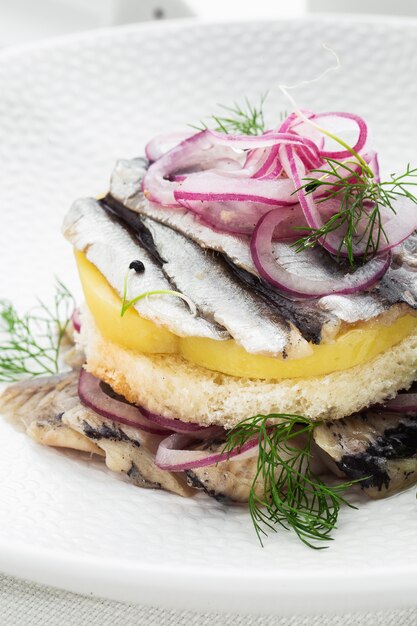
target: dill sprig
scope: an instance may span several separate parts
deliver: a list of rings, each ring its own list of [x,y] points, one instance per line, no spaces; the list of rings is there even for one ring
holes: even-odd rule
[[[220,104],[218,106],[228,113],[221,116],[212,115],[211,119],[216,125],[212,130],[229,134],[259,135],[266,131],[263,108],[268,93],[261,95],[258,105],[252,105],[246,97],[242,106],[236,102],[232,106],[228,106]],[[190,125],[198,130],[206,130],[209,126],[202,121],[200,126]]]
[[[59,371],[59,357],[61,348],[74,306],[74,300],[70,292],[58,279],[53,304],[49,307],[41,301],[27,313],[20,315],[16,308],[7,300],[0,300],[0,382],[13,382],[25,376],[53,375]]]
[[[320,190],[324,196],[315,200],[319,204],[336,197],[340,202],[340,208],[320,229],[309,228],[309,233],[292,244],[298,252],[315,246],[333,231],[342,233],[338,250],[338,258],[343,249],[353,269],[357,261],[355,248],[361,244],[361,262],[373,257],[378,253],[381,243],[389,241],[384,228],[382,211],[386,209],[396,214],[395,201],[400,197],[406,197],[417,204],[417,198],[408,187],[417,185],[417,168],[413,168],[408,164],[405,172],[401,175],[391,174],[389,181],[377,182],[362,170],[358,171],[352,168],[352,161],[339,161],[329,158],[325,158],[328,167],[312,170],[312,173],[320,174],[319,178],[311,177],[304,177],[305,184],[301,187],[307,195]]]
[[[313,438],[313,431],[316,424],[304,417],[288,414],[256,415],[258,416],[244,420],[228,433],[224,452],[230,452],[235,448],[240,449],[248,440],[257,439],[259,447],[256,474],[250,491],[248,505],[255,529],[262,546],[262,536],[267,535],[268,529],[275,532],[278,524],[287,530],[292,529],[303,543],[315,549],[327,547],[316,545],[319,542],[331,540],[330,533],[335,528],[341,504],[356,508],[342,497],[341,493],[355,483],[348,482],[331,486],[325,484],[314,472],[311,465],[311,446]]]
[[[168,295],[180,298],[187,304],[193,316],[197,315],[197,309],[193,301],[187,296],[182,293],[177,291],[164,289],[152,290],[142,293],[129,300],[127,295],[128,289],[128,282],[131,268],[130,267],[125,276],[120,316],[123,317],[128,309],[129,309],[141,300],[151,296],[160,295]]]

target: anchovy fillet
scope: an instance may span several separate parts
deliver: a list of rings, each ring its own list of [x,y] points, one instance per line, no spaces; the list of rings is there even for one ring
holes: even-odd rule
[[[163,268],[166,275],[173,280],[180,290],[191,298],[204,316],[214,320],[227,329],[232,337],[248,352],[274,356],[282,355],[289,342],[290,327],[276,311],[244,286],[233,276],[217,254],[210,251],[204,251],[196,244],[172,229],[144,217],[142,221],[151,234],[156,248],[165,261]]]
[[[39,444],[55,447],[72,449],[104,457],[105,463],[110,470],[124,475],[131,482],[138,486],[162,489],[184,496],[190,496],[194,492],[186,485],[186,476],[182,473],[174,474],[160,469],[154,464],[155,454],[162,437],[113,422],[98,415],[93,411],[81,405],[78,394],[79,371],[72,371],[54,376],[26,380],[9,386],[0,396],[0,410],[3,415],[24,428],[27,434]]]
[[[325,452],[331,469],[354,480],[359,480],[363,489],[370,497],[381,498],[405,488],[417,482],[417,418],[394,414],[371,412],[365,412],[333,422],[325,422],[314,429],[314,439],[319,448]]]
[[[138,259],[144,263],[145,270],[142,274],[130,273],[128,295],[129,299],[152,290],[175,290],[175,286],[169,282],[158,264],[130,233],[127,229],[106,213],[95,199],[84,199],[74,203],[64,221],[63,230],[65,237],[79,250],[85,252],[88,259],[98,268],[118,294],[122,296],[125,277],[131,262]],[[181,299],[168,295],[158,295],[158,296],[145,298],[136,303],[135,308],[141,316],[167,328],[179,336],[186,336],[190,335],[218,340],[228,339],[229,335],[223,328],[201,317],[194,317],[187,306]]]

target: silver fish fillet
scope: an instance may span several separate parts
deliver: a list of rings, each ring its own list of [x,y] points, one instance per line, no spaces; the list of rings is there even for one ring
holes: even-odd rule
[[[72,371],[52,376],[35,378],[21,381],[7,387],[0,396],[0,410],[3,416],[17,425],[22,427],[26,430],[34,420],[47,420],[53,418],[76,405],[78,401],[78,386],[79,372]]]
[[[302,315],[293,314],[292,320],[305,338],[318,342],[323,338],[335,336],[342,322],[353,323],[368,320],[388,311],[393,305],[398,304],[417,309],[417,238],[411,237],[395,250],[391,267],[377,286],[368,293],[345,296],[341,295],[326,296],[313,301],[296,303],[297,308],[304,310]],[[117,163],[112,175],[110,190],[111,195],[130,209],[165,224],[187,236],[205,249],[209,249],[224,253],[236,267],[260,278],[251,257],[248,238],[214,231],[197,220],[192,213],[181,209],[172,209],[154,206],[145,199],[141,190],[141,182],[147,168],[146,160],[145,159],[122,160]],[[280,259],[287,252],[287,260],[293,272],[303,274],[311,272],[322,277],[334,271],[334,266],[330,265],[327,255],[318,250],[313,250],[298,256],[288,243],[275,243],[275,252],[280,254]],[[290,310],[282,302],[284,319],[289,319]],[[315,328],[319,323],[322,330],[319,337]],[[280,295],[275,296],[278,307]],[[404,312],[399,308],[398,315]],[[269,286],[270,293],[275,291]]]
[[[65,425],[62,421],[62,414],[79,404],[77,389],[78,385],[79,372],[73,371],[53,376],[24,380],[8,387],[0,396],[0,411],[4,417],[26,432],[29,436],[37,442],[48,446],[68,448],[101,455],[102,451],[94,443]]]
[[[364,491],[372,498],[381,498],[405,488],[417,482],[417,418],[394,414],[373,412],[369,411],[333,422],[325,422],[314,429],[314,438],[318,447],[326,453],[322,458],[334,472],[353,480],[359,480]]]
[[[190,297],[204,316],[225,327],[236,342],[249,352],[271,356],[281,355],[287,348],[290,343],[298,343],[299,354],[308,353],[309,349],[305,341],[299,334],[292,331],[289,325],[276,311],[250,290],[246,288],[230,272],[220,258],[211,252],[202,250],[197,244],[170,228],[147,218],[143,218],[142,222],[151,234],[157,251],[164,260],[163,271],[178,287],[183,293]]]
[[[62,418],[64,423],[69,427],[93,442],[104,451],[106,465],[111,471],[124,474],[132,482],[138,486],[150,488],[163,489],[184,496],[193,495],[193,490],[187,486],[185,476],[182,472],[172,473],[159,468],[154,464],[156,450],[163,437],[147,433],[143,431],[113,422],[98,415],[88,408],[78,404],[75,408],[65,413]]]
[[[160,267],[142,246],[130,235],[128,231],[108,215],[95,199],[83,199],[74,203],[65,218],[63,226],[64,235],[78,250],[84,251],[88,259],[98,268],[118,294],[122,296],[125,277],[131,262],[135,260],[141,260],[146,268],[141,274],[131,272],[129,276],[128,299],[144,293],[156,290],[175,290],[175,286],[169,282]],[[220,340],[226,339],[230,336],[222,327],[201,317],[194,317],[187,306],[181,299],[168,295],[160,295],[145,298],[136,303],[135,308],[141,316],[167,328],[179,336],[194,336]]]
[[[247,502],[256,476],[257,470],[258,457],[254,456],[243,460],[227,460],[211,466],[198,468],[186,471],[187,479],[188,484],[192,487],[203,491],[208,495],[222,502]],[[195,449],[208,449],[214,454],[222,452],[224,446],[224,442],[206,446],[196,446]],[[262,480],[258,480],[254,491],[261,497],[263,490]]]
[[[187,486],[185,473],[173,473],[159,469],[154,462],[155,454],[162,437],[122,425],[103,418],[81,404],[78,395],[78,385],[79,371],[73,371],[54,376],[26,380],[9,386],[0,396],[0,412],[11,421],[23,428],[28,435],[38,443],[49,446],[76,450],[104,457],[105,463],[110,470],[122,474],[131,482],[138,486],[162,489],[184,496],[191,496],[195,491]]]
[[[213,465],[186,471],[189,485],[203,491],[208,495],[220,501],[247,502],[251,491],[254,489],[254,493],[262,499],[265,495],[265,488],[263,479],[260,475],[254,484],[258,468],[258,454],[244,458],[231,458]],[[319,451],[313,442],[312,453],[310,461],[312,470],[316,476],[326,473],[326,467],[321,460]],[[224,449],[224,442],[218,441],[208,441],[191,447],[195,449],[201,449],[208,450],[213,454],[221,453]],[[291,446],[303,449],[306,443],[304,437],[292,439]],[[281,457],[289,461],[293,458],[293,454],[282,449],[280,453]],[[281,470],[279,465],[276,469],[277,477]],[[302,468],[306,469],[305,463]]]

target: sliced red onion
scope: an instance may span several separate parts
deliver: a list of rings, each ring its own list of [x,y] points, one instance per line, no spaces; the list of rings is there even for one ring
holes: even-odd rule
[[[78,388],[78,392],[81,402],[98,414],[104,417],[142,430],[149,433],[163,436],[169,434],[170,431],[165,428],[157,427],[144,416],[138,407],[110,396],[102,388],[102,384],[100,380],[89,373],[82,369],[80,375]]]
[[[172,132],[158,135],[151,140],[145,147],[145,154],[147,159],[151,162],[158,160],[161,156],[180,143],[194,134],[193,132]]]
[[[415,414],[417,417],[417,394],[414,386],[414,390],[399,392],[395,398],[389,400],[382,405],[378,405],[376,408],[380,411],[393,412],[397,413]]]
[[[149,411],[143,407],[140,407],[142,414],[149,420],[167,429],[176,433],[188,434],[191,437],[200,439],[204,439],[221,436],[225,432],[223,428],[218,426],[213,426],[203,427],[199,424],[186,422],[182,422],[181,420],[173,418],[169,418]]]
[[[299,136],[293,133],[283,133],[272,131],[257,136],[253,135],[243,135],[225,134],[209,130],[207,131],[211,136],[216,144],[225,146],[232,145],[234,149],[240,149],[247,150],[270,147],[277,144],[289,146],[300,146],[305,148],[311,152],[312,157],[320,157],[319,152],[316,144],[308,138]]]
[[[278,143],[291,146],[300,146],[311,155],[312,159],[319,158],[318,148],[311,140],[289,133],[281,133],[271,132],[260,136],[228,135],[209,130],[205,130],[185,140],[165,154],[150,166],[145,176],[143,187],[144,193],[147,198],[164,206],[176,206],[173,193],[177,186],[175,182],[167,179],[174,175],[196,167],[200,170],[214,167],[216,162],[222,159],[236,160],[236,150],[244,150],[274,146]]]
[[[375,150],[370,150],[366,153],[362,154],[362,156],[369,166],[372,171],[374,175],[374,179],[373,179],[376,184],[380,183],[380,170],[378,156]]]
[[[308,129],[308,133],[312,132],[312,127],[306,123],[304,119],[300,117],[299,113],[293,112],[287,116],[287,117],[282,123],[279,129],[279,132],[286,133],[292,131],[299,132],[300,128],[304,128]],[[313,119],[316,115],[313,111],[305,109],[301,109],[301,113],[308,119]]]
[[[186,448],[196,441],[189,436],[180,434],[174,434],[161,441],[157,452],[155,461],[156,465],[162,469],[170,471],[181,471],[210,466],[222,461],[231,460],[240,460],[258,455],[258,439],[252,439],[247,442],[240,448],[235,448],[229,453],[213,453],[208,450],[187,450]]]
[[[180,204],[184,200],[198,200],[208,202],[212,201],[219,202],[235,201],[246,202],[256,202],[271,206],[288,206],[296,203],[295,190],[293,182],[287,178],[276,180],[258,180],[253,178],[239,177],[230,177],[226,173],[202,172],[188,177],[178,186],[174,193],[175,198]]]
[[[221,231],[238,234],[251,234],[260,217],[270,210],[272,206],[282,206],[286,218],[294,225],[294,217],[300,218],[300,226],[306,223],[301,210],[286,210],[291,207],[298,206],[294,192],[294,185],[289,179],[267,180],[231,177],[210,172],[192,175],[181,183],[174,193],[174,197],[179,204],[198,215],[200,219]],[[288,237],[288,232],[283,236]]]
[[[368,131],[367,130],[367,126],[365,122],[360,116],[346,112],[327,112],[323,113],[317,114],[314,117],[314,122],[320,124],[321,119],[331,118],[340,119],[348,119],[354,121],[358,128],[358,136],[356,142],[352,147],[355,152],[358,152],[363,149],[366,143]],[[352,156],[351,150],[321,150],[321,156],[324,158],[330,158],[339,159],[348,158]]]
[[[259,149],[254,149],[247,151],[246,155],[246,159],[243,165],[243,169],[253,175],[261,165],[264,159],[266,158],[268,149],[266,148],[261,148]]]
[[[256,178],[268,179],[277,178],[281,175],[282,169],[278,157],[278,152],[279,144],[274,145],[274,146],[267,148],[252,149],[247,152],[246,160],[244,164],[243,169],[248,172],[251,177]],[[269,134],[275,131],[268,131],[264,134]]]
[[[280,150],[280,156],[284,169],[289,177],[293,181],[294,185],[297,190],[297,196],[304,214],[308,226],[313,229],[320,229],[325,223],[320,213],[319,207],[311,193],[306,193],[302,187],[308,175],[305,166],[292,148],[283,146]],[[340,235],[334,231],[329,233],[319,240],[321,245],[329,252],[336,255],[340,254]]]
[[[306,194],[302,186],[307,175],[305,167],[291,146],[281,148],[280,155],[284,168],[292,179],[297,190],[297,195],[306,220],[309,227],[315,229],[321,229],[326,222],[322,215],[323,210],[329,212],[326,202],[316,203],[313,194]],[[417,211],[415,203],[408,198],[399,196],[395,203],[396,213],[384,210],[384,231],[389,241],[381,241],[378,250],[378,256],[385,256],[390,250],[398,245],[413,233],[417,228]],[[340,246],[342,234],[339,228],[337,230],[330,232],[320,239],[320,244],[331,254],[339,256],[347,256],[346,246]],[[358,241],[353,243],[353,256],[363,256],[366,249],[366,237],[361,237],[360,224],[358,230]],[[332,198],[329,202],[331,206],[335,205],[335,214],[340,201],[336,198]],[[367,221],[364,216],[364,228]]]
[[[80,310],[76,307],[73,312],[71,317],[71,321],[73,325],[74,331],[78,333],[81,331],[81,323]]]
[[[320,120],[324,118],[339,120],[351,120],[358,126],[358,136],[355,143],[352,147],[354,151],[358,152],[364,148],[367,138],[367,126],[364,120],[360,116],[346,112],[328,112],[316,114],[311,111],[302,110],[301,112],[311,123],[302,118],[297,112],[291,113],[283,123],[280,128],[280,132],[296,132],[298,135],[309,138],[317,144],[320,150],[320,154],[322,158],[330,158],[339,159],[348,158],[352,156],[351,152],[347,150],[324,150],[325,143],[322,131],[316,126],[320,126]],[[334,130],[337,135],[338,130]]]
[[[282,176],[283,172],[283,167],[278,157],[275,162],[275,166],[262,178],[265,179],[276,179]]]
[[[171,176],[196,167],[201,170],[212,166],[221,159],[236,159],[236,154],[231,147],[214,142],[208,131],[202,131],[185,140],[165,154],[155,162],[151,164],[144,178],[143,185],[144,194],[147,199],[164,206],[178,206],[173,195],[178,184],[167,179]]]
[[[268,148],[258,149],[249,151],[249,157],[248,157],[244,167],[249,169],[251,166],[253,173],[251,178],[277,178],[282,171],[282,167],[280,165],[278,156],[279,154],[279,143]],[[269,134],[275,131],[268,131],[264,134]],[[253,161],[253,157],[257,157],[256,163]],[[275,177],[273,172],[277,172]]]
[[[360,292],[372,287],[387,270],[390,262],[390,254],[376,257],[357,269],[355,272],[342,274],[342,272],[324,278],[306,275],[304,264],[309,260],[305,252],[300,255],[293,249],[293,266],[287,257],[283,263],[283,260],[274,256],[272,241],[276,230],[280,227],[283,218],[281,209],[274,209],[261,218],[255,229],[251,239],[251,254],[256,267],[262,277],[276,287],[289,295],[304,298],[315,298],[333,294],[347,294]],[[299,273],[290,270],[295,268],[299,268]],[[287,246],[284,251],[289,252],[290,250]],[[309,254],[318,254],[311,250]],[[318,264],[312,262],[313,268]]]

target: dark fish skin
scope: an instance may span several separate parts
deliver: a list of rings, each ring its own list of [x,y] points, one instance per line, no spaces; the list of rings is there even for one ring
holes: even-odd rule
[[[371,498],[381,498],[405,488],[417,482],[417,418],[385,413],[366,412],[359,415],[355,415],[333,422],[325,422],[315,428],[314,435],[315,441],[319,448],[325,451],[339,472],[350,479],[359,481],[362,488]]]
[[[154,244],[153,239],[147,228],[143,224],[139,214],[132,211],[108,194],[107,194],[105,198],[99,201],[100,204],[105,211],[120,221],[131,229],[132,236],[142,245],[158,264],[162,267],[164,263],[164,259],[160,255]]]
[[[394,249],[391,265],[377,287],[376,292],[387,302],[391,304],[402,302],[408,305],[413,309],[417,309],[417,235],[413,234],[400,246]]]
[[[139,470],[139,469],[135,462],[132,461],[130,469],[126,473],[126,474],[131,482],[136,485],[143,488],[163,489],[162,483],[152,482],[148,481]]]
[[[187,476],[187,484],[191,487],[198,490],[202,491],[208,496],[213,498],[219,502],[226,503],[232,502],[232,499],[227,495],[214,489],[211,489],[209,485],[211,484],[209,479],[203,476],[199,477],[195,471],[191,470],[186,470],[185,472]]]
[[[322,330],[325,325],[333,322],[333,317],[321,311],[309,303],[297,302],[287,299],[277,291],[271,288],[265,281],[231,262],[226,255],[223,255],[224,262],[228,265],[230,269],[239,279],[244,284],[256,293],[268,304],[273,307],[282,314],[284,318],[293,323],[307,341],[311,341],[314,344],[320,344],[322,337]]]

